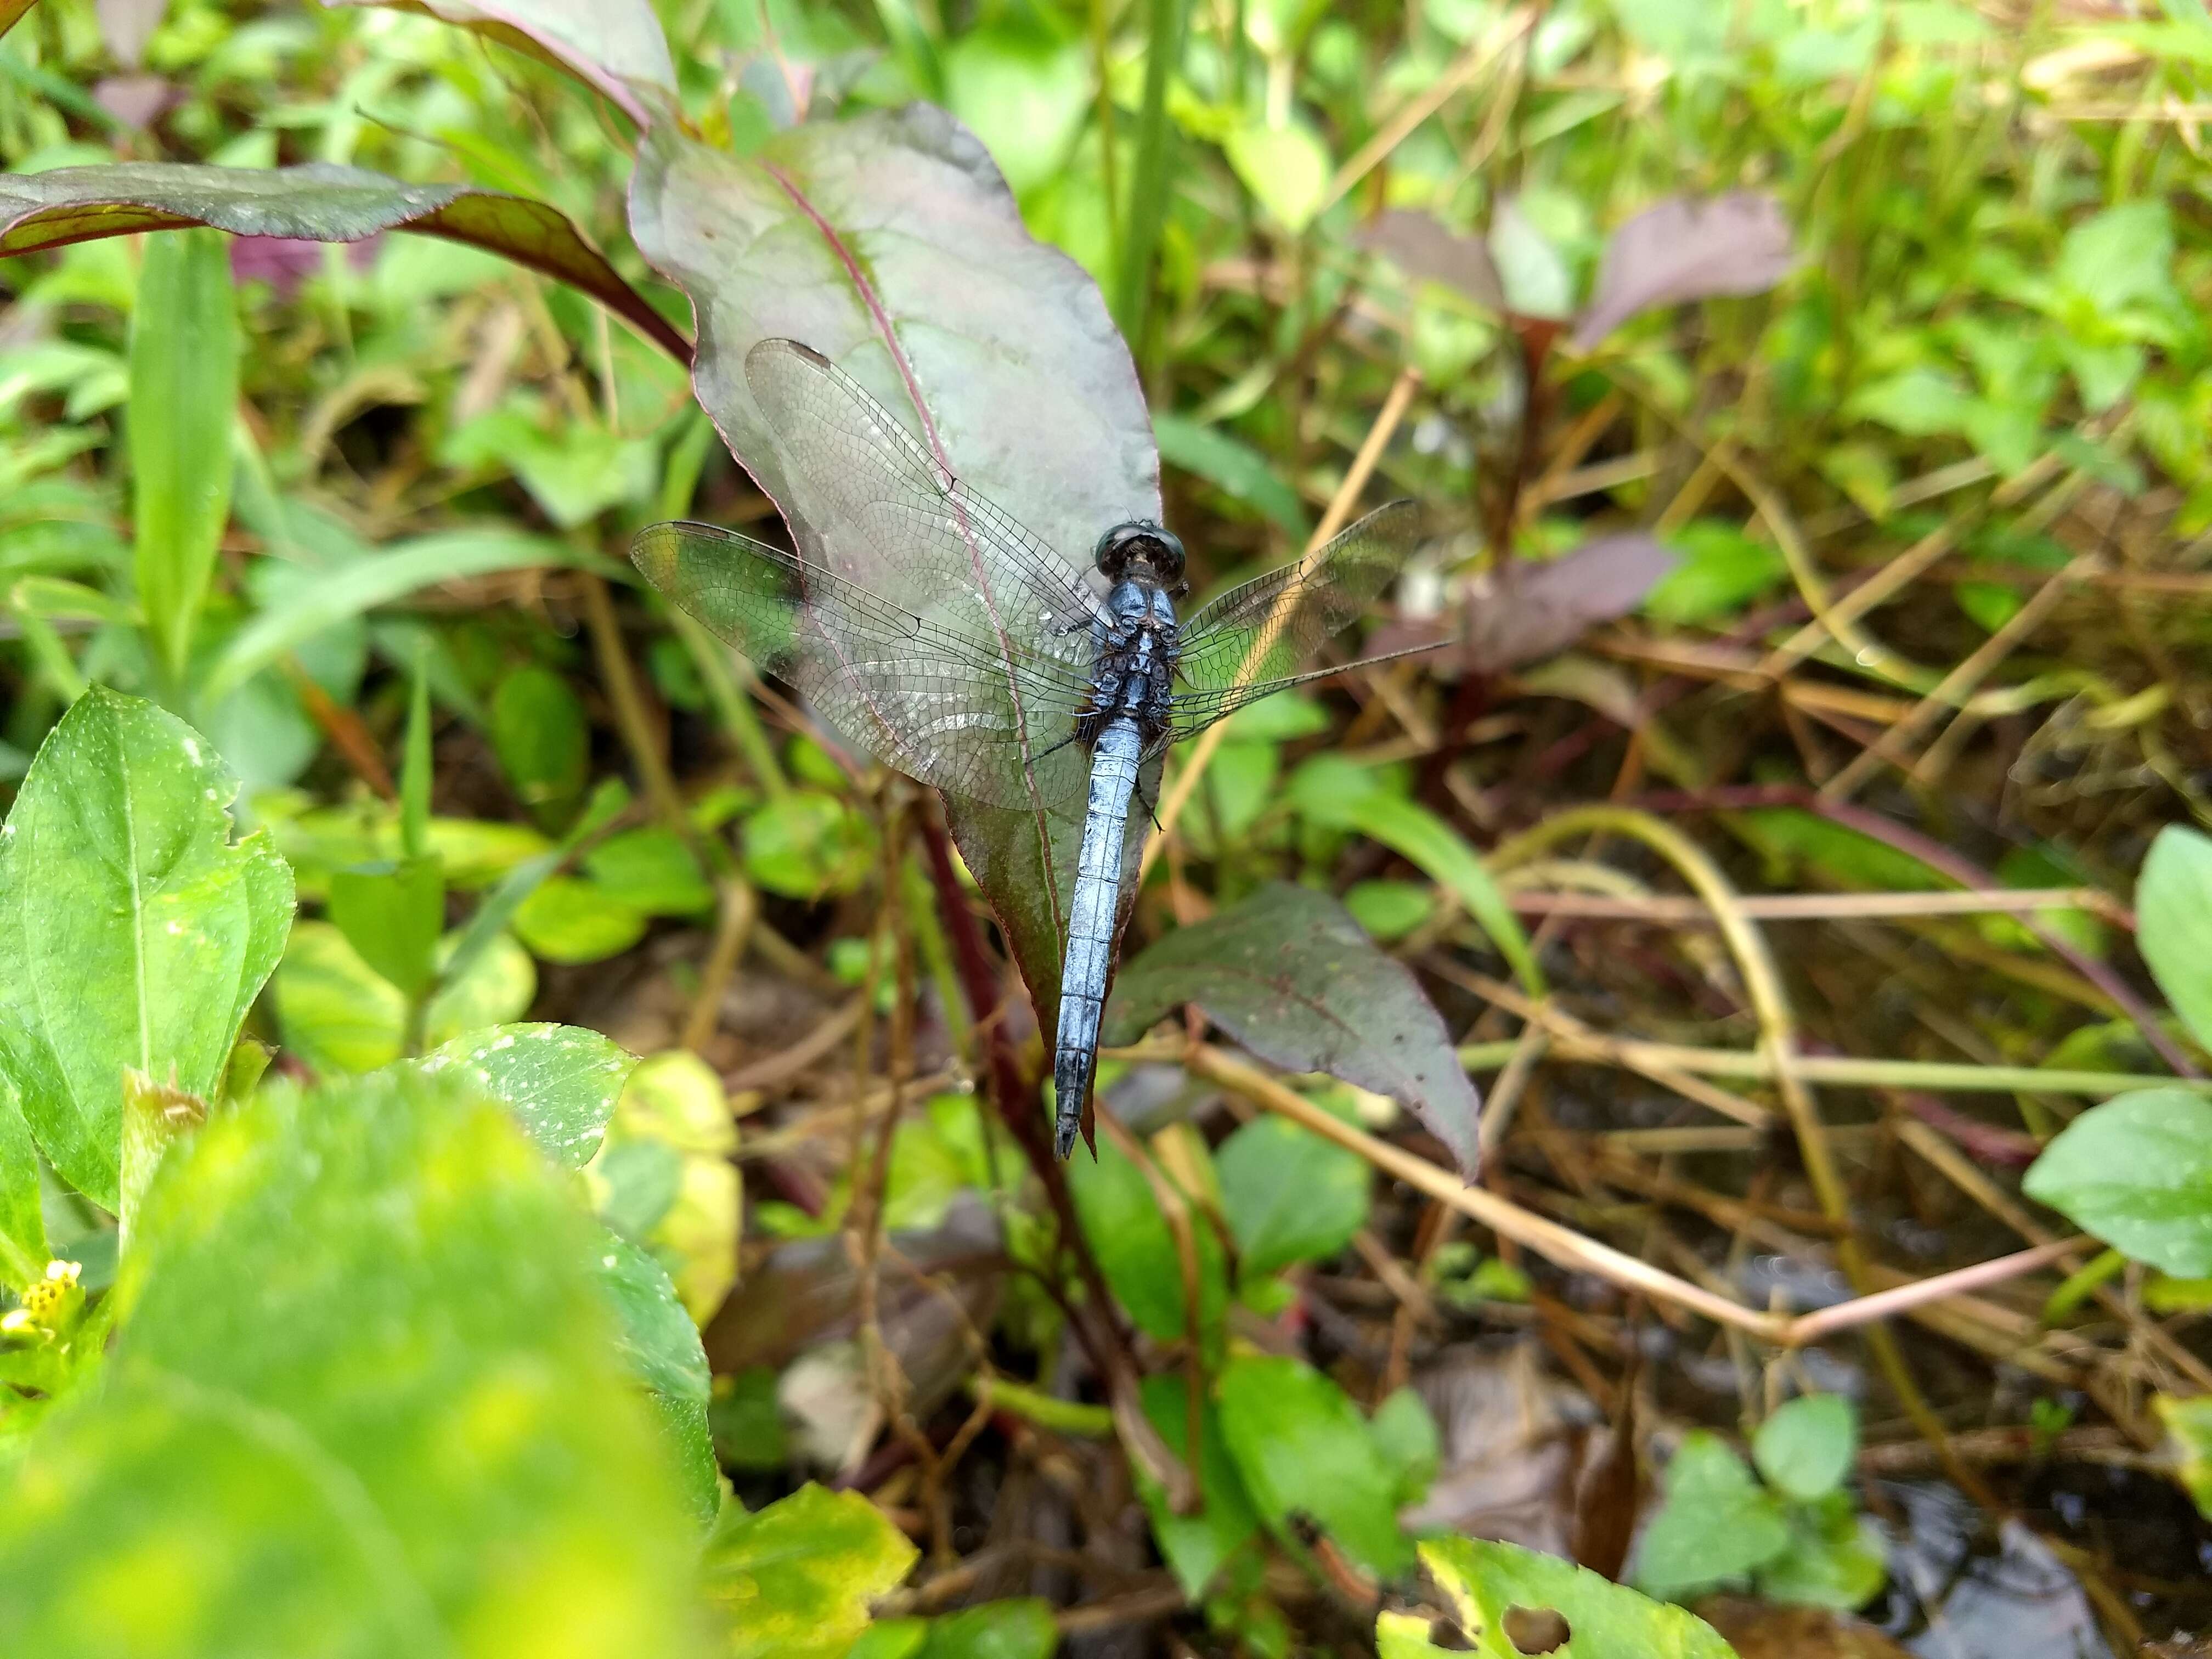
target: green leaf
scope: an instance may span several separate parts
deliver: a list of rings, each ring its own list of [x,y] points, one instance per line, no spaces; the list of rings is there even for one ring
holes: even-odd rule
[[[19,1293],[42,1277],[50,1254],[43,1220],[39,1162],[32,1135],[15,1098],[12,1081],[0,1074],[0,1284]]]
[[[1760,1425],[1754,1437],[1751,1451],[1759,1472],[1768,1484],[1789,1498],[1808,1503],[1838,1490],[1850,1470],[1856,1454],[1857,1435],[1855,1409],[1848,1400],[1834,1394],[1799,1397],[1784,1403]]]
[[[693,1318],[702,1324],[714,1314],[735,1280],[743,1202],[742,1184],[732,1159],[738,1148],[738,1133],[720,1075],[695,1054],[677,1048],[642,1059],[628,1077],[594,1170],[611,1176],[617,1156],[641,1154],[675,1165],[667,1195],[651,1204],[652,1215],[641,1222],[641,1239],[666,1264]]]
[[[1133,1462],[1133,1472],[1162,1555],[1191,1601],[1199,1601],[1225,1563],[1258,1534],[1259,1522],[1243,1481],[1224,1444],[1218,1412],[1211,1401],[1201,1400],[1199,1421],[1200,1510],[1192,1516],[1177,1516],[1169,1505],[1165,1489]],[[1157,1375],[1143,1379],[1139,1394],[1145,1414],[1178,1461],[1188,1456],[1188,1379],[1181,1376]]]
[[[607,837],[583,858],[585,872],[603,893],[648,915],[696,916],[714,908],[716,896],[690,847],[671,830],[651,826]]]
[[[769,892],[810,900],[856,890],[876,864],[872,834],[865,818],[845,801],[819,791],[794,788],[746,818],[741,836],[744,872]]]
[[[2068,230],[2053,273],[2059,285],[2093,302],[2097,310],[2109,313],[2128,306],[2170,298],[2175,240],[2169,210],[2164,201],[2146,198],[2106,209]]]
[[[711,1375],[697,1328],[684,1309],[667,1273],[652,1256],[617,1235],[602,1229],[593,1250],[603,1290],[610,1298],[619,1324],[619,1352],[644,1390],[693,1514],[702,1529],[714,1522],[721,1502],[720,1477],[708,1422]]]
[[[441,861],[434,855],[408,858],[390,865],[361,866],[333,872],[329,884],[329,916],[362,960],[411,1002],[424,994],[435,980],[435,953],[444,925],[445,890]]]
[[[563,676],[534,664],[503,677],[492,699],[490,737],[497,757],[519,799],[549,830],[563,822],[589,782],[589,732],[581,702]]]
[[[2176,1474],[2202,1514],[2212,1519],[2212,1395],[2187,1397],[2158,1395],[2153,1400],[2177,1456]]]
[[[2136,1260],[2183,1279],[2212,1274],[2212,1102],[2186,1089],[2167,1088],[2133,1091],[2083,1112],[2045,1147],[2023,1178],[2023,1192]]]
[[[1759,1570],[1755,1579],[1759,1593],[1768,1600],[1850,1611],[1863,1606],[1879,1592],[1887,1578],[1887,1545],[1882,1532],[1871,1518],[1858,1514],[1848,1492],[1832,1489],[1819,1503],[1795,1507],[1790,1515],[1790,1546],[1782,1555]]]
[[[557,963],[579,964],[604,960],[629,950],[643,937],[648,921],[643,913],[592,882],[572,877],[553,876],[541,882],[521,902],[512,919],[514,933],[536,957]]]
[[[1317,134],[1300,122],[1279,125],[1252,125],[1231,131],[1222,143],[1232,170],[1272,219],[1293,233],[1304,230],[1318,213],[1327,196],[1332,168],[1328,149]]]
[[[342,622],[438,583],[507,570],[561,565],[604,568],[597,556],[547,539],[490,528],[451,532],[417,538],[352,563],[265,609],[230,638],[202,680],[199,696],[210,707],[312,637]]]
[[[95,687],[73,707],[42,743],[0,836],[0,1068],[42,1151],[64,1178],[111,1211],[118,1206],[123,1072],[131,1067],[205,1099],[212,1098],[245,1015],[282,953],[294,903],[290,871],[259,833],[232,845],[228,805],[235,787],[191,728],[152,704]]]
[[[1678,1599],[1706,1587],[1741,1577],[1778,1559],[1790,1545],[1790,1530],[1780,1504],[1759,1486],[1749,1468],[1722,1439],[1706,1431],[1686,1433],[1666,1471],[1662,1506],[1644,1531],[1634,1572],[1636,1584],[1652,1595]]]
[[[1422,1542],[1419,1558],[1455,1610],[1458,1623],[1483,1659],[1522,1659],[1506,1629],[1508,1613],[1516,1607],[1558,1613],[1570,1626],[1569,1640],[1552,1651],[1552,1659],[1735,1659],[1734,1650],[1711,1627],[1683,1609],[1657,1602],[1559,1558],[1503,1542],[1452,1537]],[[1425,1619],[1385,1613],[1378,1622],[1378,1641],[1385,1656],[1424,1656],[1442,1650],[1426,1643]]]
[[[1442,1453],[1440,1432],[1433,1417],[1419,1395],[1409,1386],[1401,1386],[1377,1406],[1369,1425],[1385,1462],[1397,1474],[1398,1500],[1401,1507],[1415,1504],[1425,1496],[1440,1466]]]
[[[1219,1376],[1218,1400],[1224,1441],[1258,1511],[1279,1533],[1300,1515],[1320,1524],[1355,1562],[1371,1573],[1391,1577],[1412,1568],[1413,1547],[1397,1523],[1398,1474],[1386,1462],[1358,1409],[1335,1383],[1300,1360],[1284,1357],[1245,1357],[1232,1359]]]
[[[242,236],[270,236],[354,243],[387,230],[404,230],[480,247],[578,289],[628,321],[680,362],[690,358],[689,344],[604,258],[566,216],[549,204],[464,185],[407,185],[364,169],[322,163],[264,169],[135,161],[7,175],[0,180],[0,258],[98,238],[199,225]]]
[[[1048,1659],[1058,1648],[1059,1634],[1049,1604],[1034,1597],[992,1602],[932,1620],[927,1642],[920,1650],[920,1659]]]
[[[507,1107],[530,1139],[559,1167],[580,1170],[595,1156],[636,1059],[597,1031],[559,1024],[529,1024],[495,1026],[471,1031],[441,1045],[416,1063],[424,1070],[464,1069],[485,1091]]]
[[[205,602],[229,507],[233,470],[232,429],[238,392],[238,330],[226,238],[214,231],[195,230],[148,243],[132,322],[130,356],[131,398],[127,429],[132,474],[137,577],[140,600],[158,657],[173,681],[181,682],[197,621]]]
[[[1266,1274],[1299,1261],[1325,1261],[1344,1248],[1368,1218],[1371,1172],[1364,1158],[1287,1120],[1266,1115],[1235,1131],[1215,1155],[1224,1209],[1245,1274]]]
[[[2181,825],[2170,825],[2160,831],[2145,859],[2137,887],[2138,946],[2158,985],[2201,1046],[2212,1047],[2212,838]]]
[[[1256,511],[1279,526],[1292,540],[1304,543],[1311,530],[1306,508],[1295,489],[1284,482],[1269,459],[1249,444],[1222,428],[1163,411],[1153,417],[1153,427],[1163,461],[1206,480],[1236,501]]]
[[[1665,544],[1679,555],[1680,561],[1653,586],[1644,599],[1644,613],[1657,621],[1677,625],[1701,623],[1732,615],[1775,588],[1787,574],[1787,564],[1773,543],[1753,539],[1735,525],[1716,520],[1693,520],[1669,536]]]
[[[918,1559],[918,1551],[865,1497],[852,1492],[834,1493],[811,1484],[752,1515],[732,1505],[725,1510],[701,1558],[701,1573],[706,1594],[721,1624],[725,1659],[840,1659],[867,1627],[869,1603],[897,1586]]]
[[[1115,1295],[1140,1328],[1162,1341],[1179,1339],[1187,1333],[1182,1267],[1174,1234],[1142,1170],[1109,1138],[1101,1138],[1096,1161],[1078,1158],[1068,1165],[1069,1182],[1079,1224]],[[1215,1233],[1193,1204],[1189,1208],[1200,1290],[1200,1327],[1208,1343],[1217,1341],[1227,1300],[1224,1255]]]
[[[325,922],[301,921],[295,926],[275,976],[274,998],[285,1047],[317,1074],[325,1077],[373,1071],[401,1056],[406,1008],[399,992],[367,966],[335,927]],[[425,1036],[433,1043],[513,1020],[527,1009],[536,993],[536,971],[529,957],[510,937],[499,933],[464,975],[449,980],[428,1004]],[[441,950],[450,957],[459,936],[448,935]]]
[[[1211,919],[1164,934],[1120,974],[1105,1017],[1108,1042],[1130,1042],[1178,1005],[1194,1002],[1243,1045],[1288,1071],[1322,1071],[1407,1103],[1467,1166],[1473,1159],[1480,1098],[1458,1060],[1449,1033],[1409,969],[1379,950],[1340,904],[1325,894],[1284,883],[1271,883]],[[1321,1244],[1347,1212],[1355,1193],[1363,1218],[1364,1185],[1336,1148],[1302,1149],[1300,1169],[1334,1181],[1326,1191],[1302,1195],[1314,1229],[1296,1249]],[[1456,832],[1411,804],[1380,795],[1352,805],[1357,822],[1385,823],[1394,836],[1449,862]],[[1258,1165],[1251,1164],[1243,1189],[1249,1218],[1289,1195],[1286,1190],[1270,1195]],[[1272,1255],[1294,1242],[1279,1230],[1261,1243],[1270,1267],[1298,1257]],[[1275,1129],[1262,1135],[1262,1144],[1281,1150],[1297,1146]]]
[[[672,1471],[616,1356],[614,1322],[586,1269],[588,1230],[559,1182],[497,1107],[458,1078],[395,1073],[306,1095],[283,1088],[213,1119],[156,1179],[113,1297],[131,1310],[98,1393],[74,1399],[36,1439],[0,1513],[0,1648],[60,1659],[132,1651],[199,1659],[254,1653],[357,1652],[492,1656],[556,1650],[574,1659],[696,1653],[686,1578],[690,1548]]]

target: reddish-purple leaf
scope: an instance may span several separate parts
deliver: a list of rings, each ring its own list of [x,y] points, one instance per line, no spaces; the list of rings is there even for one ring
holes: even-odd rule
[[[1359,246],[1386,255],[1409,276],[1442,283],[1469,296],[1486,307],[1501,313],[1507,308],[1504,288],[1486,244],[1481,239],[1453,232],[1428,214],[1413,210],[1392,209],[1379,215],[1357,234]]]
[[[1304,887],[1273,882],[1214,918],[1168,933],[1130,963],[1121,975],[1106,1012],[1105,1042],[1129,1043],[1174,1008],[1189,1002],[1260,1058],[1291,1072],[1323,1072],[1402,1103],[1449,1149],[1465,1172],[1475,1170],[1480,1097],[1456,1056],[1450,1033],[1408,969],[1381,950],[1336,900]]]
[[[1789,272],[1796,259],[1792,232],[1778,203],[1759,192],[1739,191],[1702,200],[1680,197],[1667,198],[1627,222],[1614,233],[1605,250],[1595,294],[1577,321],[1573,342],[1577,351],[1587,352],[1629,319],[1647,309],[1712,296],[1754,295],[1773,287]]]
[[[812,551],[862,583],[900,591],[887,557],[834,511],[815,509],[804,481],[785,469],[744,375],[745,354],[763,337],[796,338],[840,364],[932,447],[949,469],[1081,570],[1101,530],[1123,520],[1159,516],[1158,462],[1147,410],[1133,366],[1093,283],[1071,258],[1029,236],[1007,185],[980,143],[940,109],[918,105],[842,122],[803,124],[743,160],[659,127],[647,131],[631,188],[632,234],[649,260],[691,296],[700,340],[694,387],[731,449],[787,514],[807,525]],[[1045,1030],[1056,1024],[1064,920],[1071,896],[1078,823],[947,798],[947,825],[1006,932]],[[1133,872],[1140,838],[1131,836],[1127,864]]]
[[[95,12],[101,38],[116,60],[127,68],[137,69],[142,62],[144,48],[168,9],[169,0],[96,0]]]
[[[1574,643],[1589,628],[1629,613],[1676,562],[1676,555],[1642,532],[1598,537],[1571,553],[1547,562],[1514,562],[1501,573],[1486,573],[1468,592],[1463,637],[1466,665],[1474,672],[1490,674],[1546,657]]]
[[[92,88],[93,100],[128,130],[144,130],[185,97],[183,88],[162,76],[146,74],[130,74],[103,77]]]
[[[676,356],[688,361],[690,349],[681,335],[592,248],[566,216],[545,204],[467,186],[407,185],[362,169],[320,163],[266,170],[162,163],[127,163],[0,177],[0,258],[113,235],[205,225],[238,235],[288,238],[322,242],[356,242],[387,230],[404,230],[483,247],[580,289]]]
[[[322,0],[329,7],[375,6],[429,16],[455,24],[570,72],[605,94],[642,127],[673,100],[676,76],[666,39],[649,0]]]
[[[230,263],[234,282],[265,281],[281,297],[292,297],[305,280],[324,269],[326,244],[301,239],[269,236],[234,236],[230,245]],[[356,271],[372,269],[384,238],[380,233],[346,246],[346,260]]]

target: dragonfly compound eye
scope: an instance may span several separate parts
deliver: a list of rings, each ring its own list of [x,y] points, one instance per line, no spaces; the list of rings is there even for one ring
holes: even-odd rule
[[[1113,526],[1099,538],[1094,556],[1098,569],[1110,580],[1118,580],[1131,573],[1131,565],[1142,562],[1151,575],[1166,586],[1180,584],[1185,569],[1185,550],[1179,538],[1158,524],[1149,521],[1133,521]]]

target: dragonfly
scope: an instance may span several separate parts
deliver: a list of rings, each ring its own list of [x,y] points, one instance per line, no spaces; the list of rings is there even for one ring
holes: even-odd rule
[[[1135,519],[1103,530],[1085,574],[963,483],[939,455],[829,358],[797,341],[769,338],[746,354],[745,379],[800,492],[800,510],[788,511],[796,553],[703,523],[665,522],[641,532],[631,550],[638,568],[675,604],[764,671],[787,683],[844,740],[920,782],[986,805],[1081,823],[1079,854],[1067,911],[1054,1068],[1057,1153],[1069,1157],[1090,1096],[1120,910],[1133,799],[1148,763],[1251,703],[1293,686],[1431,647],[1425,646],[1332,666],[1308,667],[1321,645],[1363,614],[1420,538],[1419,508],[1404,500],[1376,509],[1308,556],[1236,586],[1184,618],[1176,607],[1188,594],[1184,544],[1159,523]],[[1141,838],[1155,804],[1147,800],[1135,831]]]

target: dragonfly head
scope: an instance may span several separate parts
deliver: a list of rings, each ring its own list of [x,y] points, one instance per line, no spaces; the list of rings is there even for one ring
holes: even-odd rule
[[[1097,568],[1112,582],[1133,575],[1148,575],[1178,598],[1188,589],[1184,579],[1186,556],[1181,539],[1158,524],[1146,520],[1119,524],[1107,531],[1097,542],[1094,556]]]

